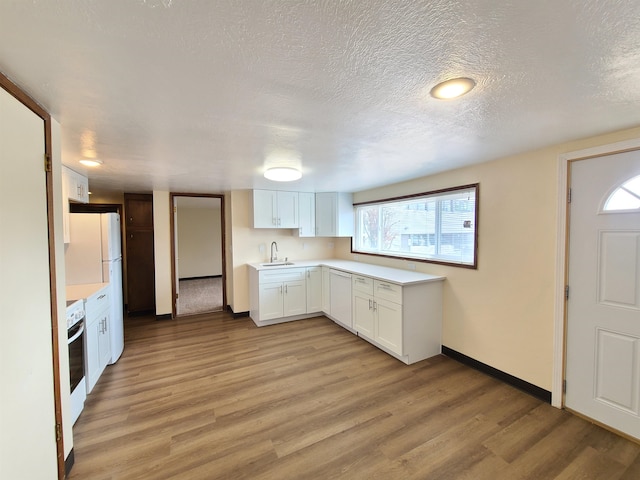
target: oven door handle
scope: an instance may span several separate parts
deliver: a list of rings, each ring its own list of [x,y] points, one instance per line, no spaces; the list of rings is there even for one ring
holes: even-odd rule
[[[73,336],[68,339],[68,344],[70,344],[73,342],[83,334],[85,328],[84,323],[84,321],[78,330]]]

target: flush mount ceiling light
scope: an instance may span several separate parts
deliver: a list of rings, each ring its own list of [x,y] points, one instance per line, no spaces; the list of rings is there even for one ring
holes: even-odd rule
[[[446,80],[438,84],[431,89],[430,94],[433,97],[437,99],[451,99],[459,97],[467,93],[475,87],[476,83],[473,79],[464,77]]]
[[[85,166],[92,167],[96,167],[101,166],[103,162],[101,160],[95,159],[83,159],[78,162]]]
[[[300,179],[302,175],[301,171],[295,168],[289,167],[273,167],[267,169],[264,173],[264,177],[270,180],[275,181],[285,182],[290,181],[294,181]]]

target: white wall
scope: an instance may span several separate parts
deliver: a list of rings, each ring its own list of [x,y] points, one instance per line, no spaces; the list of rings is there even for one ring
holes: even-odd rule
[[[331,238],[298,238],[291,229],[253,229],[252,224],[252,198],[250,190],[237,190],[230,193],[232,249],[228,270],[233,269],[233,282],[232,295],[228,295],[228,302],[235,313],[245,312],[249,310],[249,284],[247,263],[252,263],[268,261],[270,254],[269,248],[272,241],[277,241],[280,258],[288,257],[291,261],[302,260],[334,258],[336,239]]]
[[[164,315],[172,313],[171,258],[170,219],[170,197],[168,191],[153,191],[153,198],[154,240],[154,252],[155,274],[156,315]]]
[[[59,359],[61,403],[63,422],[64,456],[66,458],[73,447],[73,426],[70,399],[69,360],[67,341],[66,308],[66,294],[65,289],[66,279],[64,255],[63,210],[61,146],[61,125],[53,118],[51,122],[52,134],[52,161],[53,183],[55,247],[56,269],[58,326]]]
[[[178,238],[177,259],[179,278],[189,278],[222,275],[222,239],[220,201],[216,198],[203,198],[209,205],[196,208],[181,206],[178,196],[177,221],[177,234]]]
[[[640,137],[640,128],[625,131],[555,146],[411,181],[356,193],[353,202],[361,202],[479,182],[479,238],[478,269],[474,270],[424,263],[416,263],[418,271],[446,276],[444,298],[443,344],[473,358],[547,390],[552,390],[553,338],[556,264],[558,172],[557,165],[559,154],[599,145]],[[338,257],[407,269],[407,261],[351,254],[349,244],[338,243]]]

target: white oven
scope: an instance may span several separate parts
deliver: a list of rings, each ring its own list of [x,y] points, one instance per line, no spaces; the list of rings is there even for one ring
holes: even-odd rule
[[[67,302],[67,308],[66,312],[68,336],[70,379],[71,399],[72,421],[75,423],[83,409],[86,398],[86,388],[84,366],[84,355],[85,317],[84,300],[79,300],[75,301]]]

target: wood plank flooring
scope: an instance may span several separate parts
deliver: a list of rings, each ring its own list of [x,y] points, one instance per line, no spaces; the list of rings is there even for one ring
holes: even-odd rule
[[[74,429],[75,464],[68,478],[97,480],[120,479],[428,479],[605,479],[636,480],[640,478],[640,446],[441,355],[408,367],[322,317],[257,329],[249,318],[235,319],[223,312],[201,316],[164,321],[144,317],[126,320],[126,348],[119,362],[105,370]]]

